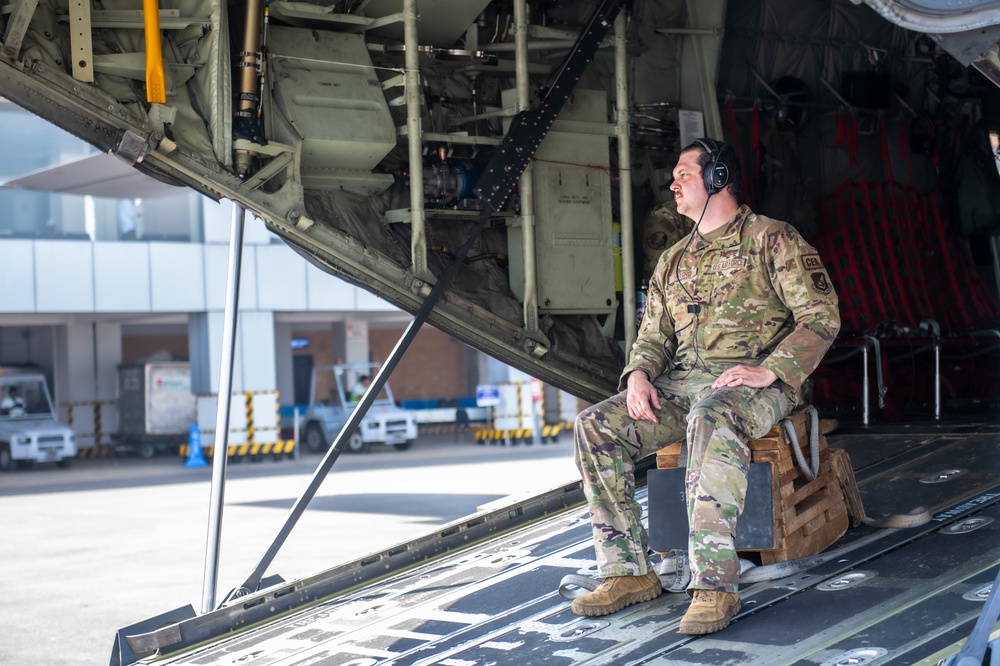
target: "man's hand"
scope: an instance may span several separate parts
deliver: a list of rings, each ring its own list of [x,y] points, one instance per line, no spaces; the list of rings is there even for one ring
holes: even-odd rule
[[[742,365],[736,365],[725,370],[712,385],[713,388],[736,386],[746,386],[752,388],[767,388],[779,378],[773,371],[760,366]]]
[[[627,382],[627,406],[630,417],[636,420],[646,420],[656,424],[657,420],[654,409],[659,410],[661,406],[655,389],[644,370],[636,370],[629,374]]]

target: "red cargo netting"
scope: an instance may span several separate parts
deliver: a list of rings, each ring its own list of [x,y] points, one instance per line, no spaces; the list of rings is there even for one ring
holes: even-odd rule
[[[823,232],[814,240],[841,298],[844,329],[866,331],[887,320],[914,328],[924,319],[936,319],[945,331],[965,331],[983,327],[989,319],[1000,315],[1000,309],[974,269],[966,250],[949,235],[935,195],[922,195],[897,183],[845,183],[836,193],[821,203],[820,214]]]
[[[986,326],[990,319],[1000,316],[1000,307],[986,288],[975,269],[967,248],[951,236],[939,202],[939,192],[924,194],[897,182],[893,173],[884,124],[881,128],[883,161],[887,164],[887,181],[880,183],[848,181],[820,204],[821,235],[814,240],[840,296],[844,330],[867,331],[886,321],[915,329],[924,319],[934,319],[948,332],[966,331]],[[838,129],[838,141],[846,147],[852,164],[856,167],[857,124],[852,121],[850,129],[843,125]],[[908,155],[901,155],[909,168]]]

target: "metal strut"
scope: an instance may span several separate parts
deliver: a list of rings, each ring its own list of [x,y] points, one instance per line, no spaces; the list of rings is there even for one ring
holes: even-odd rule
[[[987,666],[986,658],[988,653],[992,656],[990,663],[996,663],[996,659],[1000,645],[1000,639],[990,639],[993,627],[1000,618],[1000,571],[994,580],[983,610],[972,632],[958,654],[944,661],[942,666]]]
[[[214,607],[219,566],[226,469],[228,458],[228,442],[235,346],[238,317],[241,268],[245,220],[245,207],[234,201],[232,214],[226,296],[225,304],[220,367],[219,396],[215,430],[215,442],[209,516],[204,567],[202,611],[209,612]]]

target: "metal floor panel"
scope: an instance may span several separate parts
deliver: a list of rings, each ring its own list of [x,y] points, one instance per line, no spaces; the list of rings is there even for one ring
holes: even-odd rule
[[[687,594],[668,594],[602,618],[576,617],[556,591],[560,579],[568,573],[594,573],[590,522],[585,509],[572,509],[460,553],[425,564],[311,608],[180,655],[148,659],[163,664],[321,664],[331,666],[403,666],[429,664],[446,666],[610,664],[834,664],[854,650],[885,651],[866,663],[913,663],[968,634],[983,603],[961,597],[992,581],[1000,555],[1000,460],[996,431],[868,434],[848,433],[830,437],[831,445],[849,449],[869,515],[904,511],[922,503],[935,515],[930,524],[903,530],[852,529],[835,545],[840,556],[789,578],[743,587],[743,609],[729,629],[706,637],[683,636],[675,631],[688,602]],[[974,516],[994,520],[974,529],[949,535],[940,530]],[[645,487],[636,496],[645,505]]]
[[[962,596],[992,582],[1000,554],[999,523],[993,522],[983,529],[947,536],[936,530],[920,538],[831,576],[831,565],[815,569],[812,584],[786,598],[737,621],[724,632],[698,640],[687,648],[669,653],[670,663],[765,663],[771,665],[812,665],[837,663],[858,650],[870,649],[885,654],[879,663],[911,664],[957,639],[955,634],[967,635],[982,608],[983,599],[967,600]],[[743,659],[753,656],[753,661],[699,661],[697,655],[712,649],[740,652]],[[983,515],[1000,518],[1000,503],[993,503]],[[754,600],[753,590],[747,590],[748,599]],[[774,588],[783,584],[775,580]]]

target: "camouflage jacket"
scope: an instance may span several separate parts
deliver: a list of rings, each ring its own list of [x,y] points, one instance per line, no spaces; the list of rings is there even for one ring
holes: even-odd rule
[[[745,204],[712,243],[695,231],[686,250],[687,237],[663,253],[650,280],[645,314],[627,366],[621,376],[619,391],[624,389],[629,372],[643,369],[652,380],[670,368],[671,360],[679,369],[705,366],[715,374],[734,364],[762,365],[773,371],[780,379],[798,390],[837,336],[840,326],[837,295],[816,250],[789,224],[754,214]]]

